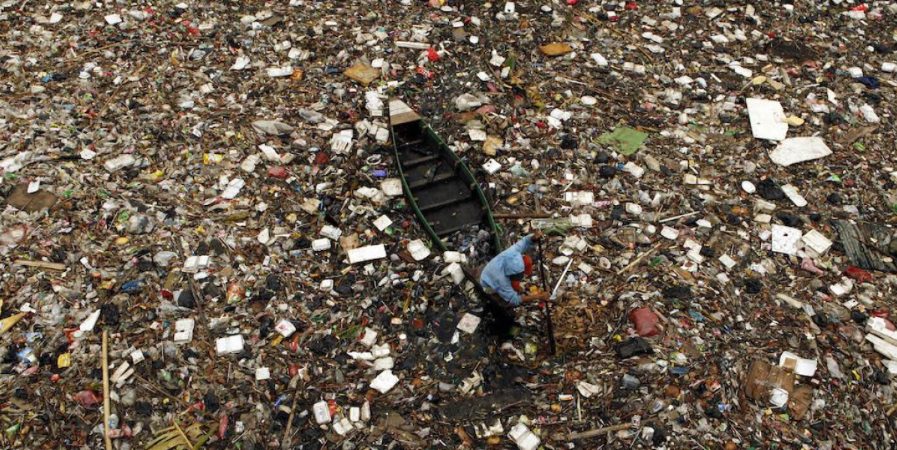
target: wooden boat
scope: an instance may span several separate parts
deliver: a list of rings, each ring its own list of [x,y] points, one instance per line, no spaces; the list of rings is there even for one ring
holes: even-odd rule
[[[418,220],[434,242],[443,251],[450,250],[443,239],[455,233],[469,230],[476,227],[490,231],[492,237],[492,251],[495,255],[503,248],[500,229],[495,221],[485,195],[472,173],[464,163],[407,104],[397,99],[390,99],[389,104],[390,129],[397,165],[405,195]]]

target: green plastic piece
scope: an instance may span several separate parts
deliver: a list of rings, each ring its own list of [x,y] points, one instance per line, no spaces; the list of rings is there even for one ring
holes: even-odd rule
[[[624,155],[628,156],[636,153],[648,138],[648,134],[625,126],[615,128],[614,131],[605,133],[599,137],[598,142],[605,145],[611,145],[615,147]]]

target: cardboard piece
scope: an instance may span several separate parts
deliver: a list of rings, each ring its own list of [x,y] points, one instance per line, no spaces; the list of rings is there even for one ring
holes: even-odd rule
[[[773,396],[773,389],[780,389],[790,395],[794,389],[794,381],[795,375],[781,368],[773,366],[766,361],[757,359],[753,362],[750,367],[743,383],[745,395],[750,398],[759,402],[767,402],[771,400]]]
[[[342,73],[349,78],[366,86],[376,80],[381,75],[381,71],[365,64],[359,63],[346,70]]]

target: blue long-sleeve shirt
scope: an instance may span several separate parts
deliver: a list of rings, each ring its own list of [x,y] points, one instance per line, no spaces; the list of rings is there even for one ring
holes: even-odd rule
[[[530,234],[512,246],[502,252],[489,262],[480,274],[480,283],[484,288],[488,288],[494,291],[503,299],[515,307],[520,305],[522,301],[521,297],[514,289],[509,276],[523,273],[525,269],[523,254],[533,248],[533,242]]]

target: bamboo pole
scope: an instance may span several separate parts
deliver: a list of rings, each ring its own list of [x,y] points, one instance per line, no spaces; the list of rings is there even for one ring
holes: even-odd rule
[[[112,450],[112,445],[110,435],[109,425],[111,412],[110,411],[110,393],[109,382],[108,359],[108,333],[104,328],[102,338],[102,360],[103,382],[104,414],[104,427],[103,425],[105,448],[107,450]]]

